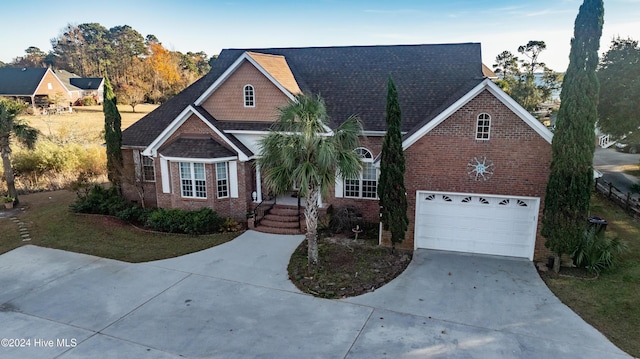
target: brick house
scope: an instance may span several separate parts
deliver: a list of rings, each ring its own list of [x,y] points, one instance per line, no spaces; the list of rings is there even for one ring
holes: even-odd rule
[[[128,197],[157,207],[197,208],[208,206],[223,215],[243,220],[264,196],[259,168],[254,167],[254,160],[259,153],[258,140],[266,134],[280,107],[284,106],[299,93],[320,94],[325,102],[334,127],[355,113],[362,120],[364,127],[358,151],[363,159],[363,172],[358,178],[338,179],[330,195],[321,199],[323,207],[355,206],[367,222],[379,221],[379,207],[376,193],[382,140],[386,130],[385,115],[387,79],[392,76],[398,90],[402,114],[403,145],[407,163],[406,182],[410,222],[404,248],[425,248],[543,259],[547,252],[538,228],[551,158],[551,133],[483,74],[480,43],[435,45],[369,46],[263,49],[229,49],[222,51],[208,74],[123,132],[123,153],[127,167],[137,180],[124,189]]]
[[[4,67],[0,69],[0,96],[16,98],[21,99],[28,103],[36,110],[48,111],[52,101],[57,100],[62,107],[69,108],[71,100],[71,96],[66,86],[54,72],[49,68],[18,68]]]
[[[86,97],[92,97],[97,104],[102,104],[104,97],[104,78],[100,77],[95,78],[81,77],[73,73],[71,73],[65,70],[55,70],[56,76],[63,82],[69,93],[71,102],[75,106],[82,105],[82,99]]]

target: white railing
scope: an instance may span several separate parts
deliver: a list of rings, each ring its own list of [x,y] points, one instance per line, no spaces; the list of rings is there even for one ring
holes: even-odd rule
[[[610,146],[610,135],[606,134],[608,135],[600,135],[598,138],[598,142],[600,147],[606,148]]]

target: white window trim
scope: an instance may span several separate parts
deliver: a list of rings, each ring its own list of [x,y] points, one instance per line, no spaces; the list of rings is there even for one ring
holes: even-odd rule
[[[216,194],[217,198],[221,199],[224,198],[229,198],[230,196],[230,182],[229,169],[228,162],[217,162],[215,168],[216,176],[215,174],[216,182]],[[225,188],[227,195],[225,196],[220,196],[220,185],[218,182],[222,180],[226,180],[226,184]],[[225,169],[225,177],[220,179],[219,174],[218,167],[219,165],[223,165]]]
[[[145,182],[156,182],[156,175],[155,160],[153,157],[147,156],[142,156],[140,162],[141,166],[142,180]],[[145,167],[151,167],[151,168],[153,175],[153,179],[148,179],[146,175],[145,174]],[[151,161],[151,165],[145,165],[145,159],[147,159]]]
[[[347,198],[357,199],[372,200],[378,200],[377,189],[378,184],[379,180],[379,169],[375,167],[373,163],[374,159],[373,155],[371,151],[364,147],[358,147],[353,151],[360,151],[364,150],[368,153],[368,157],[362,157],[361,161],[366,164],[370,164],[374,168],[375,172],[376,192],[374,197],[364,197],[362,195],[364,187],[363,183],[365,181],[363,177],[364,173],[364,168],[359,174],[358,178],[354,178],[353,180],[358,180],[359,182],[358,196],[351,196],[347,195],[347,186],[346,181],[350,179],[342,179],[342,186],[336,186],[336,191],[340,187],[342,197]]]
[[[178,162],[178,170],[180,182],[180,194],[182,198],[199,199],[207,199],[208,197],[206,171],[206,164],[199,162]],[[203,168],[204,175],[205,191],[205,196],[203,197],[196,196],[197,191],[196,190],[195,166],[195,164],[202,164]],[[192,196],[188,196],[184,195],[183,184],[182,180],[191,180],[192,184]],[[190,179],[182,179],[182,172],[180,166],[181,163],[185,163],[189,164],[190,172]]]
[[[243,95],[244,107],[247,108],[255,108],[256,106],[256,93],[255,88],[252,84],[247,84],[243,86]],[[247,105],[247,88],[251,87],[251,105]]]
[[[475,139],[479,141],[486,141],[490,140],[491,128],[491,124],[492,120],[491,115],[485,112],[478,114],[476,118],[476,132]],[[481,126],[484,127],[488,127],[486,132],[487,138],[482,138],[478,136],[481,135],[485,134],[485,132],[481,132],[479,131],[480,127],[479,122],[481,121],[485,121],[488,120],[488,125],[486,126]],[[487,119],[481,119],[480,117],[484,115],[485,115],[489,118]]]

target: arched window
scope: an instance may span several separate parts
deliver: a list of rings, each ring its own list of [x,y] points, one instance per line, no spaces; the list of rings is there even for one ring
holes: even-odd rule
[[[476,140],[489,140],[490,136],[491,116],[487,113],[482,113],[477,116],[476,131]]]
[[[377,170],[373,164],[374,159],[372,154],[368,149],[361,147],[355,149],[356,153],[360,156],[362,162],[362,171],[357,177],[344,180],[344,196],[354,198],[369,198],[373,199],[377,198],[377,181],[378,177]]]
[[[255,107],[255,91],[253,86],[249,84],[248,84],[244,86],[244,107]]]

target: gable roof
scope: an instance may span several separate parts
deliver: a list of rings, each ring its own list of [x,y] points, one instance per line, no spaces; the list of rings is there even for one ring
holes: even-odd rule
[[[62,81],[69,91],[80,90],[100,90],[103,83],[104,78],[89,78],[81,77],[73,73],[69,72],[65,70],[55,70],[54,72],[58,78]]]
[[[286,61],[282,56],[277,56],[254,53],[247,51],[243,51],[230,65],[226,67],[224,71],[198,98],[194,103],[200,107],[210,95],[221,85],[242,65],[247,61],[250,63],[288,97],[292,101],[295,99],[294,94],[285,85],[300,93],[299,88],[295,81]],[[279,79],[284,81],[284,83],[279,81]]]
[[[174,141],[160,148],[158,153],[166,157],[199,159],[226,158],[235,157],[236,155],[222,144],[209,135],[181,135]]]
[[[479,84],[466,91],[460,96],[455,95],[442,107],[434,117],[425,119],[422,123],[403,136],[403,148],[405,150],[427,133],[440,124],[451,115],[485,90],[488,91],[505,105],[549,143],[552,143],[553,133],[547,128],[501,89],[491,79],[487,78]]]
[[[247,55],[253,59],[280,84],[292,94],[299,94],[301,91],[290,69],[284,56],[272,55],[251,52],[247,52]]]
[[[125,146],[146,146],[153,142],[175,118],[188,106],[198,105],[244,61],[251,61],[285,91],[291,93],[289,75],[279,75],[286,63],[295,82],[303,93],[318,94],[324,98],[333,129],[351,115],[358,115],[363,122],[365,131],[386,131],[385,115],[386,107],[387,81],[391,74],[397,88],[402,112],[402,131],[408,132],[428,118],[434,118],[445,103],[458,93],[462,96],[461,88],[470,89],[483,81],[480,43],[459,44],[327,47],[246,49],[227,49],[222,51],[207,75],[122,132]]]
[[[85,78],[80,77],[76,78],[70,78],[70,84],[78,88],[85,90],[100,90],[101,86],[103,83],[103,78]]]
[[[214,66],[222,66],[240,56],[245,51],[284,56],[303,93],[319,94],[325,100],[328,113],[335,127],[352,115],[359,115],[366,131],[386,131],[385,113],[386,109],[387,81],[391,74],[397,89],[402,112],[402,131],[409,131],[434,110],[461,86],[471,81],[479,82],[483,80],[480,44],[475,43],[461,44],[374,46],[323,47],[268,49],[231,49],[222,51]]]
[[[0,95],[17,96],[31,96],[35,94],[48,69],[49,68],[22,68],[2,67],[0,70]]]

